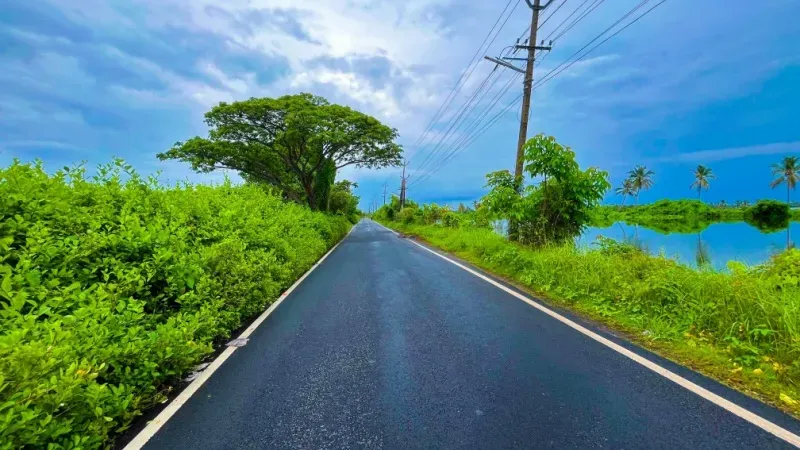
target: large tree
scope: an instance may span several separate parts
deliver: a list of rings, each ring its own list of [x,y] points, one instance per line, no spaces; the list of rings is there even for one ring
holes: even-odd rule
[[[218,169],[231,169],[240,172],[245,179],[270,184],[280,189],[288,199],[306,203],[313,209],[325,209],[337,169],[351,165],[356,167],[377,168],[400,165],[402,149],[396,142],[397,130],[382,124],[377,119],[347,107],[330,103],[323,98],[309,94],[299,94],[274,98],[257,98],[231,103],[221,103],[205,114],[205,121],[210,129],[208,138],[195,137],[185,142],[178,142],[169,150],[157,156],[161,159],[174,159],[189,162],[194,170],[208,172]]]

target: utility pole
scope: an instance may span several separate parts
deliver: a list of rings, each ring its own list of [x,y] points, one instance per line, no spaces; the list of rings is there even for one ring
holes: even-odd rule
[[[536,47],[539,17],[540,10],[546,8],[553,1],[551,0],[543,7],[539,4],[541,0],[534,0],[532,5],[530,0],[525,0],[532,11],[532,15],[530,31],[530,35],[527,46],[517,46],[527,50],[526,66],[523,84],[523,94],[520,127],[517,149],[515,171],[515,187],[518,192],[521,192],[523,181],[523,167],[524,157],[523,150],[527,137],[528,119],[529,115],[534,68],[534,60]]]
[[[403,167],[403,171],[401,181],[400,203],[401,209],[404,208],[406,199],[406,171],[407,161],[404,161]]]
[[[385,206],[386,202],[386,197],[387,191],[386,193],[387,185],[388,184],[384,183],[383,198],[383,203]]]
[[[486,57],[490,61],[519,72],[524,73],[522,106],[514,175],[514,186],[517,192],[521,194],[523,185],[524,146],[527,140],[528,119],[529,117],[536,50],[551,50],[550,46],[536,46],[540,11],[548,7],[554,0],[549,0],[543,7],[540,0],[525,0],[532,11],[530,34],[528,41],[522,45],[516,44],[514,49],[527,51],[527,58],[513,58],[505,57],[501,59],[510,60],[523,60],[527,63],[524,71],[511,64],[496,58]],[[516,240],[518,228],[516,221],[510,220],[509,225],[509,236],[510,240]]]

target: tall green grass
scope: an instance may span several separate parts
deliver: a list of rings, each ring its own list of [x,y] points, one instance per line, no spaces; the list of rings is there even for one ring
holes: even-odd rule
[[[763,385],[772,383],[767,395],[778,404],[783,393],[789,404],[800,377],[800,251],[793,249],[761,267],[749,268],[733,263],[729,271],[696,270],[665,257],[646,254],[630,246],[606,240],[591,248],[560,246],[534,249],[517,245],[487,229],[462,227],[456,228],[387,222],[389,226],[424,239],[447,251],[453,252],[483,267],[517,282],[550,299],[619,326],[652,342],[679,343],[684,348],[700,345],[715,352],[718,361],[726,361],[721,372],[735,374],[741,371],[763,379]]]
[[[141,411],[165,399],[170,387],[250,317],[259,313],[345,234],[350,227],[345,219],[311,212],[308,208],[285,202],[256,186],[161,186],[154,179],[143,180],[122,162],[99,168],[97,177],[86,178],[82,169],[66,169],[49,176],[42,167],[16,163],[0,171],[0,448],[95,448],[108,445],[110,437],[126,428]]]

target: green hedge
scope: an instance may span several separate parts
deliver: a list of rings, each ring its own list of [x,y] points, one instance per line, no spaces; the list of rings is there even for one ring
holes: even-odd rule
[[[345,218],[328,216],[285,202],[255,186],[243,185],[161,187],[155,180],[142,180],[125,164],[118,162],[98,169],[98,175],[87,180],[82,169],[65,169],[49,176],[40,165],[15,164],[0,171],[0,448],[94,448],[106,445],[114,434],[124,430],[141,411],[165,399],[170,386],[249,318],[262,311],[350,229]]]

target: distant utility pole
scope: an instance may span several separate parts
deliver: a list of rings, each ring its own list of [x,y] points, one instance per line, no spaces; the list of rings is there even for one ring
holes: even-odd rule
[[[407,161],[404,161],[403,167],[403,171],[401,181],[400,199],[400,203],[401,209],[404,208],[406,199],[406,180],[407,182],[406,171]]]
[[[387,183],[384,183],[383,198],[383,203],[385,206],[386,202],[386,197],[387,191],[386,193],[387,187]]]
[[[536,50],[550,50],[551,46],[536,46],[540,12],[549,6],[553,0],[549,0],[543,7],[540,0],[525,0],[532,11],[530,34],[529,38],[522,46],[518,42],[514,49],[527,51],[527,58],[515,58],[505,57],[501,59],[522,61],[526,61],[526,67],[524,71],[509,63],[498,58],[486,57],[490,61],[524,74],[522,107],[514,176],[514,185],[517,192],[521,192],[523,183],[524,147],[527,137],[528,121],[530,109],[535,57]],[[509,237],[515,240],[518,227],[514,220],[509,225]]]

